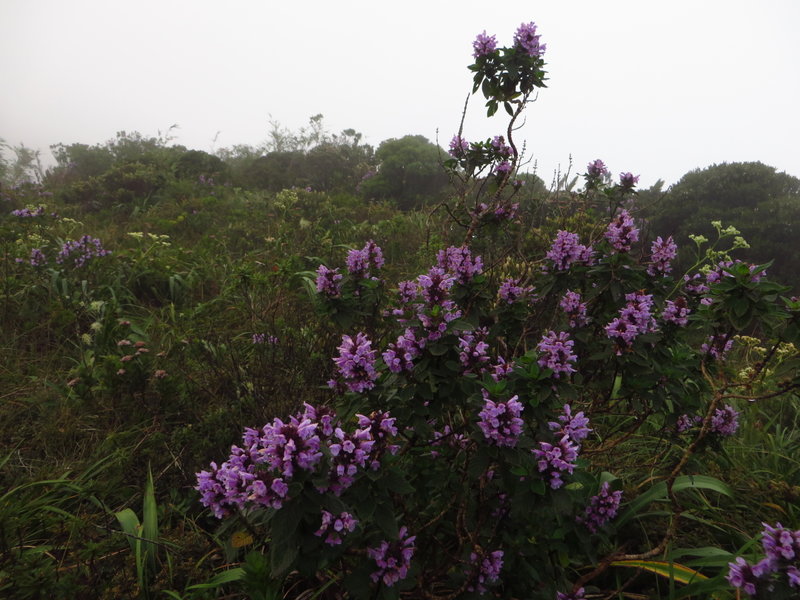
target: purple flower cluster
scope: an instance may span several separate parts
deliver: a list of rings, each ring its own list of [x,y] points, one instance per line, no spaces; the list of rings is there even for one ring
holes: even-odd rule
[[[462,158],[465,156],[469,148],[469,144],[466,139],[463,138],[459,135],[454,135],[450,142],[449,147],[448,153],[453,157],[457,159]]]
[[[709,336],[708,340],[701,345],[701,352],[708,355],[716,360],[724,361],[733,344],[733,339],[727,335],[723,334],[717,334]]]
[[[635,176],[629,172],[624,172],[620,174],[620,186],[625,190],[632,190],[638,182],[640,176]]]
[[[103,248],[101,241],[97,238],[93,238],[87,235],[83,235],[79,240],[69,240],[64,243],[61,250],[56,258],[56,262],[61,264],[71,258],[75,268],[83,267],[86,263],[94,258],[106,256],[112,253]]]
[[[34,209],[30,207],[24,207],[26,208],[11,211],[11,215],[23,218],[28,218],[39,217],[44,215],[45,207],[41,205]]]
[[[292,418],[286,423],[277,418],[270,424],[265,425],[262,430],[246,429],[243,438],[244,448],[233,446],[228,460],[218,467],[212,462],[210,471],[202,471],[197,474],[198,484],[196,488],[201,494],[201,502],[212,510],[218,518],[224,517],[232,506],[242,510],[248,503],[279,509],[288,493],[288,483],[298,470],[313,471],[323,456],[321,451],[317,424],[303,414]]]
[[[473,331],[465,331],[459,339],[459,358],[461,363],[464,368],[464,373],[473,373],[478,374],[486,371],[486,365],[490,358],[487,353],[489,346],[485,340],[488,334],[488,329],[483,328]]]
[[[21,258],[16,258],[15,263],[23,263],[28,262],[32,266],[36,267],[43,266],[47,264],[47,259],[43,251],[39,248],[33,248],[31,251],[29,261]]]
[[[370,575],[373,582],[381,580],[389,588],[407,576],[411,560],[415,551],[415,543],[416,536],[408,536],[408,529],[404,526],[399,529],[397,542],[382,541],[378,547],[367,549],[367,555],[376,562],[378,569]]]
[[[481,595],[487,591],[487,585],[492,585],[497,583],[502,569],[504,552],[500,549],[489,553],[480,550],[470,554],[470,560],[472,567],[472,571],[475,582],[470,584],[467,589],[471,592],[477,591]]]
[[[341,290],[341,286],[340,282],[343,277],[339,272],[339,268],[329,269],[324,265],[319,265],[317,271],[316,286],[317,292],[331,298],[340,296]]]
[[[443,268],[433,266],[427,274],[418,276],[417,280],[420,292],[426,304],[415,305],[416,315],[426,335],[427,341],[434,341],[440,338],[447,329],[448,324],[462,315],[461,311],[453,300],[449,299],[450,291],[456,280],[455,276],[445,272]]]
[[[384,265],[384,260],[381,248],[370,239],[365,246],[360,250],[349,250],[346,262],[348,272],[355,278],[370,278],[370,268],[380,269]]]
[[[322,510],[322,522],[321,527],[314,533],[318,537],[325,536],[325,543],[333,546],[342,544],[342,536],[354,531],[359,521],[347,512],[343,512],[336,516],[326,510]]]
[[[502,356],[499,356],[496,363],[490,367],[491,378],[495,381],[499,381],[506,378],[513,370],[515,366],[515,364],[513,360],[507,362]]]
[[[502,301],[508,304],[513,304],[521,300],[528,298],[533,292],[533,286],[520,286],[520,280],[515,278],[508,278],[502,282],[498,290],[498,295],[501,300]]]
[[[524,423],[520,416],[524,408],[516,395],[504,402],[495,402],[490,399],[487,391],[482,389],[484,400],[484,406],[479,414],[480,418],[478,425],[487,440],[495,445],[503,447],[514,447],[517,443],[518,439],[522,432]]]
[[[272,335],[268,335],[264,333],[254,333],[252,336],[252,344],[257,345],[267,344],[274,345],[278,343],[278,338]]]
[[[548,479],[551,489],[559,489],[563,484],[563,472],[573,474],[580,448],[580,442],[586,438],[592,430],[587,427],[589,421],[582,411],[572,415],[571,408],[568,404],[563,406],[564,414],[558,417],[558,422],[552,422],[548,424],[551,430],[555,432],[557,443],[539,442],[539,448],[531,451],[538,460],[538,470]]]
[[[587,310],[587,304],[581,302],[581,294],[568,290],[560,301],[559,306],[566,314],[570,327],[580,327],[588,323]]]
[[[498,135],[493,138],[491,142],[491,145],[496,155],[500,157],[510,157],[513,151],[511,147],[505,143],[505,140],[503,136]]]
[[[538,58],[542,56],[546,49],[546,45],[539,42],[540,36],[536,32],[537,28],[534,22],[524,23],[519,26],[514,36],[514,46],[523,50],[531,57]]]
[[[496,50],[497,43],[495,35],[488,36],[485,30],[478,35],[473,43],[473,57],[477,59],[477,58],[491,54]]]
[[[671,263],[677,255],[677,244],[675,244],[671,235],[664,241],[660,235],[651,243],[651,261],[647,271],[649,275],[654,276],[658,274],[666,275],[672,270]]]
[[[497,164],[494,168],[493,172],[498,175],[503,176],[507,174],[511,171],[512,166],[510,162],[505,159]]]
[[[466,245],[459,247],[449,247],[445,250],[440,250],[437,255],[437,266],[455,277],[456,281],[461,284],[467,284],[473,279],[475,275],[480,274],[483,266],[481,257],[477,256],[473,258],[469,249]]]
[[[616,251],[621,252],[629,252],[633,243],[639,240],[639,230],[636,228],[632,218],[627,210],[622,210],[611,222],[608,226],[604,235]]]
[[[601,486],[598,494],[594,496],[590,499],[589,504],[586,508],[584,516],[578,517],[577,521],[584,524],[591,533],[595,533],[608,522],[616,517],[622,497],[622,490],[611,491],[609,482],[604,482]]]
[[[740,413],[730,405],[726,405],[722,408],[715,409],[715,413],[712,417],[710,430],[714,433],[726,437],[734,435],[738,429],[739,425],[738,418]]]
[[[682,414],[684,415],[679,416],[676,423],[676,429],[679,434],[685,433],[690,430],[696,425],[702,422],[702,418],[696,415],[693,417],[687,414]]]
[[[587,164],[587,177],[594,179],[598,179],[602,178],[607,177],[610,173],[603,161],[601,159],[597,159]]]
[[[591,246],[585,246],[580,244],[578,234],[568,232],[563,230],[559,230],[549,251],[547,252],[546,257],[551,260],[556,271],[562,271],[567,270],[573,263],[584,263],[588,265],[592,264],[594,256],[594,252]]]
[[[398,337],[396,343],[390,343],[386,351],[382,353],[383,360],[391,372],[396,373],[412,371],[414,365],[413,360],[419,356],[425,346],[426,342],[425,338],[417,339],[416,334],[413,328],[406,328],[403,334]]]
[[[739,259],[732,261],[721,261],[711,270],[706,273],[706,282],[709,286],[722,280],[723,277],[732,277],[731,273],[728,272],[724,269],[730,269],[735,266],[742,263]],[[766,270],[762,270],[756,271],[758,265],[749,264],[750,276],[752,282],[757,282],[767,275]]]
[[[656,322],[651,311],[653,304],[652,295],[635,292],[626,294],[625,298],[627,302],[626,306],[620,310],[620,316],[612,320],[605,328],[607,336],[611,339],[616,339],[618,345],[617,354],[622,355],[622,348],[630,348],[635,338],[642,334],[656,331]]]
[[[665,301],[665,306],[660,317],[667,323],[673,323],[682,327],[688,325],[688,316],[691,311],[688,306],[684,297],[678,297],[675,301],[669,300]]]
[[[378,375],[375,366],[376,357],[370,341],[364,333],[359,332],[354,339],[348,335],[342,335],[342,344],[338,347],[339,355],[332,359],[336,365],[344,384],[350,391],[359,393],[373,388]],[[336,380],[329,380],[328,385],[333,388],[338,388],[340,383]]]
[[[743,557],[736,557],[735,562],[729,563],[729,573],[726,577],[730,584],[752,596],[760,592],[773,592],[776,583],[788,584],[788,588],[800,588],[800,530],[792,530],[785,528],[778,522],[774,527],[763,522],[762,541],[765,557],[754,565],[750,565]]]
[[[560,332],[550,331],[543,336],[536,349],[543,355],[538,359],[538,364],[543,367],[551,369],[554,377],[559,378],[562,373],[569,374],[576,371],[571,363],[577,362],[577,356],[571,351],[574,345],[574,341],[570,339],[568,332]]]

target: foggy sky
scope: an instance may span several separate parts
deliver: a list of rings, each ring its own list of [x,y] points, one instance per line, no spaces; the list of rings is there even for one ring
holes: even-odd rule
[[[457,130],[464,101],[471,88],[472,39],[483,30],[496,35],[500,46],[510,44],[517,25],[535,20],[547,49],[548,86],[528,109],[526,125],[516,134],[538,166],[538,173],[548,184],[555,169],[566,169],[572,156],[572,173],[581,173],[590,160],[601,157],[615,174],[625,170],[641,175],[640,186],[649,186],[660,178],[672,184],[689,170],[723,162],[756,160],[800,176],[800,70],[799,1],[673,0],[669,2],[570,0],[483,2],[409,1],[401,3],[330,0],[286,3],[267,0],[0,0],[0,139],[37,148],[49,159],[48,146],[57,142],[101,144],[123,129],[153,136],[177,123],[175,143],[207,151],[237,144],[260,144],[268,134],[270,116],[292,130],[305,125],[312,114],[323,113],[328,130],[357,129],[371,145],[408,134],[421,134],[445,146]],[[473,141],[504,133],[503,115],[487,119],[479,95],[472,98],[463,136]]]

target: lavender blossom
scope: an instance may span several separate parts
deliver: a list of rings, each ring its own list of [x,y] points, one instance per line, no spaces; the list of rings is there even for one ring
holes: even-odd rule
[[[691,311],[688,307],[685,298],[679,296],[675,301],[667,300],[663,311],[661,317],[666,323],[673,323],[681,327],[688,325],[688,316]]]
[[[421,354],[426,342],[425,338],[417,339],[415,331],[411,328],[407,328],[402,335],[398,337],[396,343],[390,344],[387,350],[382,353],[383,360],[391,372],[395,373],[399,373],[404,371],[409,372],[414,368],[413,360]]]
[[[722,408],[715,409],[715,413],[712,417],[710,431],[719,435],[727,437],[734,435],[738,429],[739,425],[738,418],[740,413],[730,405],[726,405]]]
[[[671,235],[664,241],[660,235],[651,245],[651,261],[647,271],[649,275],[654,276],[661,274],[666,275],[672,271],[671,262],[677,255],[677,246],[674,242]]]
[[[716,334],[709,337],[701,346],[701,352],[708,355],[716,360],[724,361],[733,344],[733,339],[724,334]]]
[[[540,35],[536,34],[537,27],[534,22],[521,24],[515,33],[514,38],[514,46],[525,51],[530,57],[539,58],[543,55],[546,49],[546,45],[539,42]]]
[[[504,552],[502,550],[498,550],[488,553],[480,551],[470,553],[470,560],[474,576],[476,580],[474,584],[470,584],[467,589],[471,592],[476,591],[482,595],[487,591],[487,585],[492,585],[497,583],[502,569]]]
[[[606,333],[609,339],[616,339],[618,344],[617,355],[621,354],[623,348],[629,348],[638,335],[654,332],[657,326],[651,311],[653,303],[652,295],[636,292],[627,294],[625,298],[627,302],[625,307],[620,310],[620,315],[609,323],[605,328]]]
[[[632,190],[638,182],[640,176],[635,176],[629,172],[624,172],[620,174],[620,186],[625,190]]]
[[[508,174],[511,170],[512,166],[510,162],[506,160],[503,160],[495,166],[493,172],[498,175],[502,176]]]
[[[576,592],[567,593],[557,592],[556,600],[585,600],[584,588],[579,588]]]
[[[497,44],[495,35],[488,36],[485,30],[478,35],[473,43],[473,57],[477,59],[483,56],[489,55],[495,52]]]
[[[111,252],[103,248],[102,243],[99,239],[84,235],[78,240],[69,240],[64,243],[61,250],[56,258],[56,263],[61,264],[72,258],[74,268],[80,268],[86,265],[92,259],[109,255]]]
[[[46,265],[48,261],[43,251],[39,248],[33,248],[30,255],[29,264],[32,266],[37,267]]]
[[[544,335],[537,346],[537,350],[544,354],[538,359],[538,364],[543,367],[551,369],[555,378],[559,378],[562,373],[567,375],[576,371],[571,363],[577,362],[577,356],[571,351],[575,343],[569,337],[568,332],[558,332],[550,331]]]
[[[328,446],[331,456],[331,467],[328,477],[328,485],[320,491],[330,491],[338,496],[355,482],[355,477],[359,469],[367,469],[371,462],[370,458],[375,442],[368,429],[363,428],[355,430],[352,434],[336,427],[333,435],[328,442]]]
[[[339,297],[341,293],[341,284],[339,283],[343,277],[339,272],[339,268],[329,269],[324,265],[319,265],[317,271],[316,286],[317,292],[331,298]]]
[[[729,568],[729,572],[726,578],[733,587],[741,589],[746,593],[752,596],[756,594],[758,578],[754,575],[752,565],[749,565],[745,559],[741,557],[737,557],[734,562],[728,564]]]
[[[533,292],[533,286],[520,286],[520,280],[515,278],[504,279],[498,290],[498,295],[500,300],[510,305],[526,298]]]
[[[407,528],[403,525],[398,532],[398,540],[393,542],[383,541],[376,548],[368,548],[367,555],[374,560],[378,568],[370,577],[374,583],[381,579],[387,587],[391,587],[399,581],[406,578],[415,549],[414,542],[417,536],[408,536]]]
[[[594,255],[592,248],[580,244],[578,234],[568,232],[563,230],[559,230],[549,251],[547,252],[546,257],[551,260],[556,271],[563,271],[568,269],[572,264],[579,263],[592,264]]]
[[[342,544],[342,536],[354,531],[359,521],[347,512],[343,512],[336,516],[326,510],[322,510],[322,523],[320,528],[313,534],[318,537],[325,536],[325,543],[333,546]]]
[[[355,278],[370,278],[370,266],[379,269],[384,265],[384,260],[381,248],[371,240],[360,250],[349,250],[346,261],[348,272]]]
[[[457,282],[461,284],[467,284],[473,279],[475,275],[480,274],[482,270],[482,260],[480,256],[472,257],[470,250],[466,245],[459,247],[449,247],[445,250],[440,250],[437,255],[437,266],[455,277]]]
[[[547,479],[551,489],[559,489],[563,484],[563,473],[573,474],[578,456],[579,446],[572,441],[568,435],[563,435],[555,445],[547,442],[539,442],[539,448],[531,451],[538,460],[538,469]]]
[[[466,154],[469,148],[469,144],[466,139],[463,138],[459,135],[455,135],[450,142],[449,147],[448,153],[454,158],[463,158]]]
[[[500,157],[510,157],[513,152],[513,150],[510,146],[505,143],[504,137],[499,135],[492,138],[491,145],[495,153]]]
[[[606,229],[605,236],[615,250],[619,252],[626,252],[630,251],[632,243],[638,241],[639,231],[635,226],[633,220],[627,210],[622,210],[611,222]]]
[[[516,395],[504,402],[495,402],[490,399],[487,391],[482,389],[484,400],[484,408],[479,412],[480,419],[478,425],[487,440],[495,445],[503,447],[515,447],[522,432],[524,423],[520,416],[524,408]]]
[[[483,373],[486,369],[486,364],[489,360],[487,353],[489,346],[485,341],[489,330],[485,328],[481,328],[473,332],[469,331],[464,332],[462,337],[459,338],[459,358],[461,363],[464,368],[464,373]]]
[[[43,216],[45,211],[45,207],[40,205],[36,208],[28,207],[21,209],[11,211],[11,215],[23,218],[33,218]]]
[[[573,416],[571,407],[568,403],[563,406],[563,414],[557,417],[557,422],[549,422],[548,426],[550,430],[556,432],[556,436],[560,438],[566,435],[573,442],[578,445],[591,434],[592,429],[588,428],[589,420],[581,410]]]
[[[600,179],[609,176],[610,173],[603,161],[600,159],[596,159],[595,161],[591,162],[587,165],[587,177],[594,179]]]
[[[591,533],[595,533],[608,522],[616,517],[622,496],[622,490],[610,491],[610,482],[604,482],[601,486],[599,493],[591,498],[583,516],[578,518],[577,521],[584,524]]]
[[[373,388],[378,377],[378,373],[375,369],[375,351],[371,347],[371,342],[364,333],[358,332],[355,339],[347,335],[342,335],[342,344],[338,347],[339,356],[333,359],[346,386],[350,391],[359,393]],[[327,383],[331,388],[337,388],[337,383],[334,379]]]
[[[586,314],[587,308],[587,304],[581,302],[581,294],[568,290],[558,304],[566,314],[570,328],[579,327],[587,324],[589,320]]]

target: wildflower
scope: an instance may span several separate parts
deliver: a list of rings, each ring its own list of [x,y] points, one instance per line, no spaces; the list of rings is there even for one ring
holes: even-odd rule
[[[538,470],[548,479],[551,489],[559,489],[563,484],[562,474],[566,472],[572,474],[576,465],[579,450],[579,446],[573,442],[568,435],[564,435],[554,444],[539,441],[539,448],[531,451],[538,460]]]
[[[473,332],[467,331],[459,339],[459,346],[460,350],[459,357],[461,363],[464,368],[464,373],[482,373],[485,369],[485,365],[489,360],[487,353],[489,347],[485,340],[489,330],[485,328],[481,328]]]
[[[614,518],[617,514],[622,496],[622,490],[610,491],[610,482],[604,482],[601,486],[599,493],[591,498],[587,507],[586,507],[584,516],[577,519],[579,523],[583,523],[591,533],[596,533],[598,529]]]
[[[571,363],[577,362],[577,356],[571,351],[575,343],[569,337],[568,332],[558,332],[550,331],[544,335],[537,346],[537,350],[544,355],[538,359],[538,364],[543,367],[551,369],[554,377],[559,378],[562,373],[568,374],[576,371]]]
[[[469,143],[463,138],[459,135],[455,135],[450,142],[448,152],[452,157],[457,158],[463,158],[466,154],[469,148]]]
[[[470,561],[473,567],[473,572],[477,571],[474,576],[476,580],[474,585],[470,584],[467,589],[470,591],[476,591],[482,595],[487,591],[486,584],[494,584],[498,582],[501,569],[502,569],[504,552],[501,550],[496,550],[490,553],[479,551],[470,553]]]
[[[364,333],[359,332],[354,339],[347,335],[342,335],[342,344],[338,347],[339,356],[333,359],[348,389],[354,392],[362,392],[373,388],[378,375],[375,369],[375,351],[371,347],[371,342]],[[327,383],[331,388],[336,388],[336,381],[332,380]]]
[[[69,240],[64,243],[56,259],[57,264],[61,264],[71,258],[75,268],[80,268],[86,265],[87,262],[94,258],[106,256],[112,253],[102,247],[102,242],[97,238],[92,238],[88,235],[84,235],[78,240]]]
[[[508,174],[511,170],[511,165],[508,160],[504,160],[497,164],[494,169],[494,173],[502,176]]]
[[[606,239],[610,242],[613,248],[619,252],[628,252],[631,248],[631,244],[638,241],[639,230],[635,226],[633,220],[627,210],[622,210],[612,221],[608,226],[605,235]]]
[[[386,586],[390,587],[407,576],[410,562],[415,550],[414,542],[417,536],[408,536],[407,528],[403,525],[398,532],[398,540],[393,542],[383,541],[376,548],[368,548],[367,555],[374,560],[378,568],[370,577],[374,583],[381,579]]]
[[[548,426],[551,431],[555,431],[558,437],[565,435],[569,437],[571,441],[577,444],[586,439],[592,430],[586,426],[589,424],[589,419],[585,417],[582,410],[573,415],[570,404],[563,405],[563,414],[557,417],[557,422],[549,422]]]
[[[533,291],[533,286],[520,286],[520,280],[515,278],[510,278],[503,281],[500,286],[498,291],[498,295],[500,299],[508,304],[513,304],[529,296]]]
[[[546,45],[539,42],[540,35],[536,34],[537,26],[532,22],[525,24],[521,24],[515,33],[514,38],[514,46],[525,51],[531,57],[539,58],[543,55],[546,49]]]
[[[738,419],[739,413],[731,405],[726,405],[722,408],[716,409],[711,421],[711,431],[720,435],[728,437],[734,435],[738,429],[739,425]]]
[[[701,352],[708,355],[714,359],[724,361],[733,344],[734,339],[724,334],[716,334],[709,337],[701,346]]]
[[[320,528],[313,534],[318,537],[325,536],[325,543],[332,545],[338,545],[342,543],[341,537],[354,531],[359,521],[347,512],[343,512],[336,516],[329,512],[323,509],[322,512],[322,523]]]
[[[510,157],[513,151],[511,147],[505,143],[504,137],[499,135],[492,138],[491,145],[497,155],[501,157]]]
[[[677,246],[674,242],[671,235],[664,241],[660,235],[651,245],[651,262],[647,270],[648,274],[652,276],[659,274],[668,274],[671,270],[671,262],[677,255]]]
[[[373,266],[378,270],[384,265],[384,260],[381,248],[371,240],[360,250],[350,250],[347,257],[346,262],[349,273],[355,278],[370,278],[370,267]]]
[[[457,282],[461,284],[467,284],[473,279],[475,275],[480,274],[483,266],[481,257],[477,256],[473,258],[469,249],[466,245],[459,247],[450,247],[445,250],[440,250],[437,255],[437,266],[455,277]]]
[[[632,190],[638,182],[640,176],[635,176],[629,172],[625,172],[620,174],[620,186],[625,190]]]
[[[748,595],[756,595],[756,589],[757,579],[752,568],[743,557],[737,557],[734,562],[728,563],[729,569],[729,574],[725,577],[733,587],[743,589]]]
[[[579,235],[562,230],[559,230],[554,241],[546,255],[547,258],[553,262],[556,271],[560,271],[567,270],[572,264],[582,262],[588,265],[592,264],[594,253],[592,248],[579,244]]]
[[[687,305],[685,298],[679,296],[675,301],[667,300],[663,311],[661,317],[665,322],[672,323],[682,327],[688,325],[688,314],[691,312]]]
[[[582,326],[588,323],[588,318],[586,315],[587,307],[586,303],[581,303],[581,297],[579,293],[568,290],[558,304],[562,309],[566,313],[570,327],[577,327]]]
[[[167,371],[162,369],[160,369],[155,371],[153,376],[157,379],[162,379],[166,377],[167,375]]]
[[[626,307],[620,309],[619,316],[611,321],[605,328],[606,333],[609,339],[616,339],[618,343],[617,355],[622,354],[622,348],[631,346],[635,338],[642,334],[654,332],[657,326],[651,311],[653,303],[652,295],[636,292],[625,295]]]
[[[609,172],[604,163],[601,159],[596,159],[595,161],[591,162],[587,165],[587,177],[594,179],[598,179],[603,178],[609,175]]]
[[[496,38],[494,35],[488,36],[485,30],[478,35],[473,43],[473,57],[477,59],[477,58],[491,54],[496,51]]]
[[[399,373],[403,371],[411,371],[414,366],[413,360],[419,356],[425,345],[425,338],[417,339],[415,332],[412,328],[407,328],[402,335],[398,337],[396,343],[390,343],[388,349],[381,354],[385,363],[391,372],[395,373]]]
[[[584,588],[580,588],[576,591],[571,593],[567,593],[557,592],[556,600],[584,600]]]
[[[484,408],[479,412],[480,420],[478,424],[486,439],[498,446],[511,447],[515,446],[522,431],[524,423],[520,417],[520,413],[525,409],[516,395],[504,402],[496,403],[490,399],[487,391],[482,389],[484,400]]]

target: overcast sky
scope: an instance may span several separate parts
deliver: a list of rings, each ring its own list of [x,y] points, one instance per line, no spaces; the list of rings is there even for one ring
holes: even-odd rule
[[[588,161],[601,157],[613,172],[628,171],[641,175],[640,185],[649,186],[660,178],[674,184],[687,171],[726,161],[760,161],[800,177],[800,0],[558,0],[485,2],[461,1],[235,0],[0,0],[0,139],[41,149],[47,159],[51,143],[103,143],[121,129],[153,136],[177,123],[176,143],[207,151],[237,144],[257,144],[266,139],[270,116],[292,130],[305,125],[311,115],[322,113],[331,132],[354,127],[371,144],[409,134],[421,134],[445,147],[458,127],[463,103],[471,84],[472,40],[483,30],[496,35],[499,45],[510,44],[518,24],[535,20],[547,49],[548,86],[527,110],[527,122],[516,138],[527,141],[527,154],[538,162],[538,174],[549,183],[556,168],[566,169],[572,156],[574,173],[583,172]],[[504,131],[503,116],[487,119],[479,96],[474,96],[464,134],[467,139],[484,139]]]

